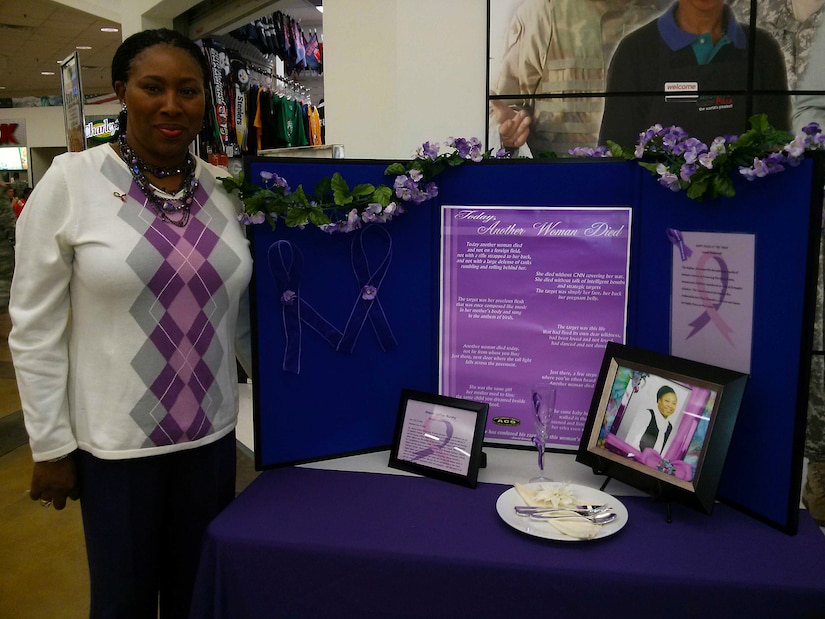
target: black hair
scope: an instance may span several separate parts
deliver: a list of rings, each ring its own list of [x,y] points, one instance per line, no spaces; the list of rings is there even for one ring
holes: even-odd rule
[[[111,69],[112,87],[118,81],[127,83],[134,58],[146,49],[159,44],[166,44],[183,50],[189,53],[200,67],[203,74],[204,86],[208,81],[209,71],[204,54],[199,46],[193,41],[177,31],[163,28],[140,31],[130,36],[121,43],[112,60]]]
[[[669,386],[665,385],[660,388],[657,392],[657,401],[669,393],[673,393],[675,396],[675,390]]]
[[[170,29],[162,28],[140,31],[126,38],[117,49],[113,57],[111,65],[111,79],[113,89],[118,81],[125,84],[129,78],[134,59],[143,51],[156,45],[165,44],[186,51],[196,62],[202,72],[204,91],[208,93],[208,86],[210,71],[205,57],[200,47],[193,41],[181,33]],[[119,121],[121,129],[126,127],[126,114],[122,111],[119,116]]]

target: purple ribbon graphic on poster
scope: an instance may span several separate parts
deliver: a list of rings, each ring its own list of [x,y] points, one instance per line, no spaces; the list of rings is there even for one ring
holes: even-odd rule
[[[578,446],[607,341],[625,342],[627,286],[630,238],[630,208],[560,208],[443,206],[442,220],[442,287],[440,384],[441,394],[489,403],[490,412],[484,438],[502,443],[529,444],[535,432],[532,412],[530,383],[549,382],[557,387],[556,413],[548,437],[548,446],[574,448]]]
[[[690,258],[693,252],[685,243],[682,233],[676,229],[670,228],[666,230],[666,235],[669,241],[679,249],[681,260],[685,261]]]
[[[429,442],[429,446],[418,451],[413,454],[410,460],[414,462],[425,458],[436,453],[438,451],[445,449],[451,441],[454,431],[453,424],[445,419],[437,419],[428,418],[423,427],[423,437]],[[431,412],[427,413],[432,416]]]
[[[729,279],[729,269],[724,259],[719,255],[704,253],[700,258],[696,266],[696,284],[698,293],[705,310],[698,318],[690,323],[692,331],[687,335],[687,339],[699,332],[709,323],[713,323],[722,335],[730,344],[734,345],[731,336],[733,330],[720,315],[718,311],[722,305],[727,294]],[[708,285],[706,280],[708,262],[712,260],[719,266],[718,271],[712,270],[714,278],[718,276],[719,284],[719,290],[718,299],[712,300],[707,289]]]

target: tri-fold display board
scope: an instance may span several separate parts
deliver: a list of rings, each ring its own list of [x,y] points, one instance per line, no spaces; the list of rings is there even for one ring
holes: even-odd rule
[[[683,354],[750,375],[719,486],[718,497],[787,532],[796,532],[823,185],[819,161],[812,158],[781,174],[753,182],[737,182],[735,198],[697,202],[662,188],[648,173],[632,162],[589,160],[491,161],[451,168],[437,178],[439,195],[384,224],[374,224],[345,235],[256,224],[251,230],[255,269],[252,291],[254,372],[255,466],[269,468],[390,447],[403,388],[489,402],[487,438],[494,444],[520,443],[529,435],[529,386],[524,397],[519,380],[550,379],[559,384],[557,430],[549,442],[559,449],[578,447],[607,340],[665,354]],[[318,180],[339,172],[351,186],[362,183],[393,185],[384,161],[248,159],[245,172],[254,183],[262,172],[274,172],[311,192]],[[480,218],[469,234],[449,222],[461,215]],[[479,229],[490,238],[474,239]]]

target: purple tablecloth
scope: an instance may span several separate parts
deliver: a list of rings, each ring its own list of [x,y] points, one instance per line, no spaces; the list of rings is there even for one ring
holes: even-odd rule
[[[663,505],[646,498],[621,497],[629,512],[628,524],[614,536],[591,542],[557,542],[534,538],[510,528],[496,515],[495,500],[508,486],[482,483],[474,490],[427,478],[293,468],[265,471],[212,524],[206,538],[192,617],[519,617],[590,617],[712,617],[825,617],[825,538],[806,512],[800,514],[799,534],[791,537],[721,504],[709,516],[677,504],[673,506],[673,523],[667,524]]]

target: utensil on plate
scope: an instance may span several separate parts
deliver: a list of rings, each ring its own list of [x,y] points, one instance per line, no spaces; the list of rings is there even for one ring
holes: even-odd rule
[[[600,525],[608,524],[617,518],[617,513],[610,511],[606,511],[598,514],[590,515],[577,514],[575,513],[566,515],[559,513],[545,513],[531,514],[530,518],[538,520],[578,519],[585,519],[595,524]]]
[[[574,512],[586,515],[591,515],[603,512],[611,509],[610,506],[606,505],[579,505],[568,507],[540,506],[536,506],[518,505],[513,508],[518,515],[528,516],[535,513],[544,513],[562,511]]]

